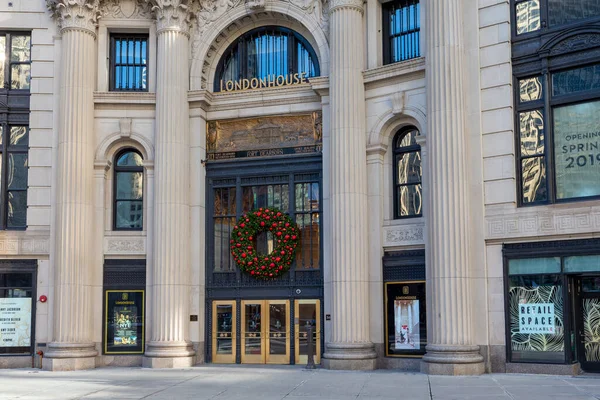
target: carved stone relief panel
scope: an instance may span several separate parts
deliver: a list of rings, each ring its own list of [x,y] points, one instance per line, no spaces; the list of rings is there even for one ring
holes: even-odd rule
[[[387,247],[422,245],[425,243],[424,236],[424,231],[425,225],[423,221],[421,223],[405,225],[384,226],[383,231],[383,246]]]

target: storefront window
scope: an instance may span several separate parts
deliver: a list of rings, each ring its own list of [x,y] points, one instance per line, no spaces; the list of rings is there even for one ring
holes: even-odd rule
[[[33,288],[33,273],[0,273],[0,354],[9,354],[13,355],[24,354],[30,354],[32,347],[32,324],[33,304],[32,300]]]
[[[144,290],[107,290],[105,293],[106,298],[105,319],[105,354],[142,354],[144,350]]]
[[[389,282],[385,284],[386,324],[386,356],[420,356],[425,354],[425,347],[427,342],[426,321],[425,293],[425,282]]]
[[[560,275],[539,275],[509,276],[509,285],[508,304],[510,319],[510,345],[512,361],[551,362],[565,362],[565,352],[563,314],[563,295]]]

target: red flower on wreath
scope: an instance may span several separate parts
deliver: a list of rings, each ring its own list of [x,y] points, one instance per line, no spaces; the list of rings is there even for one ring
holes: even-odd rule
[[[277,209],[269,208],[260,208],[240,217],[231,234],[231,253],[239,268],[257,279],[267,280],[276,278],[288,271],[295,257],[295,251],[299,243],[298,227],[294,221],[286,214]],[[271,253],[267,255],[258,253],[254,246],[253,239],[259,232],[269,231],[277,238],[282,238],[286,240],[274,240],[275,247]],[[258,264],[258,259],[266,261]]]

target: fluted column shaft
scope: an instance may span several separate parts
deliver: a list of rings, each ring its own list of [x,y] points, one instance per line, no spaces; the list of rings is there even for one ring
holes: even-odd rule
[[[330,3],[331,66],[330,79],[331,134],[330,177],[332,239],[332,283],[332,314],[331,340],[327,345],[324,357],[324,366],[332,368],[372,369],[375,355],[369,333],[368,256],[367,235],[368,229],[367,214],[365,99],[362,72],[364,64],[363,6],[361,0],[337,0]]]
[[[62,27],[62,44],[59,123],[56,173],[54,279],[54,307],[53,338],[45,355],[49,359],[44,364],[45,369],[64,370],[91,368],[95,366],[94,358],[97,354],[92,338],[91,273],[90,269],[94,262],[92,246],[94,214],[93,205],[94,181],[94,129],[93,98],[95,71],[95,18],[98,2],[81,0],[83,10],[78,2],[65,5],[61,2],[48,3]]]
[[[158,43],[157,75],[155,158],[155,183],[153,285],[152,296],[152,328],[144,365],[154,367],[173,367],[191,365],[193,352],[189,340],[189,310],[190,254],[189,229],[190,218],[189,165],[189,109],[187,99],[189,80],[188,56],[189,34],[185,11],[166,3],[157,13],[158,25],[157,35]]]
[[[466,373],[480,373],[482,357],[478,354],[478,347],[473,345],[470,286],[469,278],[468,185],[466,164],[465,95],[463,72],[462,10],[460,0],[429,1],[427,9],[427,56],[426,67],[429,168],[430,185],[427,214],[429,242],[427,281],[430,301],[428,311],[429,319],[427,355],[423,358],[426,363],[445,364],[439,368],[429,366],[428,372],[457,374]],[[459,364],[479,364],[467,367]]]

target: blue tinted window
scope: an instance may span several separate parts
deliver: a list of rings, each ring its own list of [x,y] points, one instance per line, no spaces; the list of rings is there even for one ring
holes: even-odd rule
[[[396,0],[385,4],[383,13],[384,21],[384,62],[387,64],[415,58],[420,56],[420,5],[418,0]]]
[[[147,61],[148,51],[147,36],[137,35],[115,35],[111,36],[111,90],[126,91],[147,91]]]

